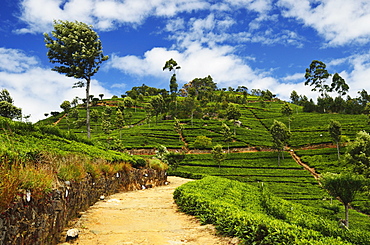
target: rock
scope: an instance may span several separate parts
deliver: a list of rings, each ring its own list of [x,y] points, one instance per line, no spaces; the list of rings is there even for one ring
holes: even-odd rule
[[[104,194],[103,196],[102,194],[100,197],[100,200],[104,200],[105,198]]]
[[[73,240],[77,238],[78,238],[79,232],[79,230],[74,228],[75,229],[71,229],[67,231],[66,236],[66,242]]]

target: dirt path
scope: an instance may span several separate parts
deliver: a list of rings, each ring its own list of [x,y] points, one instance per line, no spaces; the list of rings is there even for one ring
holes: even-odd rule
[[[201,226],[199,222],[193,217],[177,211],[177,207],[173,199],[173,189],[190,180],[177,177],[168,177],[170,184],[166,186],[156,187],[152,189],[120,193],[110,196],[103,201],[99,201],[86,212],[81,217],[74,227],[80,230],[79,238],[72,244],[87,245],[115,245],[134,244],[157,245],[179,245],[184,244],[191,245],[200,244],[204,245],[229,244],[237,244],[237,239],[219,237],[215,235],[215,230],[212,225]]]

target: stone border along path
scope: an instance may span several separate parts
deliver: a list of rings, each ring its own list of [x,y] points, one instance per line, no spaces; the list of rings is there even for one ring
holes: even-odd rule
[[[98,202],[87,210],[75,224],[73,228],[79,229],[79,237],[70,243],[66,242],[62,244],[97,245],[126,245],[130,244],[159,245],[179,245],[183,244],[192,245],[209,245],[238,244],[239,240],[235,238],[221,237],[216,235],[216,229],[211,225],[206,225],[202,226],[197,219],[192,216],[179,212],[177,207],[173,199],[173,192],[175,188],[191,180],[178,177],[168,176],[169,185],[155,187],[150,189],[128,192],[117,193],[108,197],[104,200]]]

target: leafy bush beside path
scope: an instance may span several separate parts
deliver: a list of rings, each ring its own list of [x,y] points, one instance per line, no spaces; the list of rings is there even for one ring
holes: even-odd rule
[[[370,244],[370,233],[354,229],[349,231],[339,228],[338,223],[334,220],[318,215],[315,208],[301,205],[284,200],[271,194],[263,187],[260,188],[236,181],[229,180],[224,178],[209,176],[197,181],[190,182],[176,189],[174,193],[174,197],[181,210],[189,214],[197,216],[204,224],[210,223],[215,225],[220,233],[229,236],[236,236],[242,239],[245,244],[363,244]]]

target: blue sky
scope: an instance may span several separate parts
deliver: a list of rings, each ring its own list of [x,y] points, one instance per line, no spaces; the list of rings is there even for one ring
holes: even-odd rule
[[[59,106],[64,100],[72,100],[75,96],[84,97],[84,89],[71,89],[75,79],[65,77],[50,70],[52,66],[46,56],[46,50],[43,39],[43,32],[51,32],[53,20],[77,20],[93,25],[100,36],[105,54],[111,58],[103,64],[99,72],[94,77],[91,93],[97,96],[102,93],[107,97],[114,95],[119,96],[134,86],[146,85],[168,89],[171,73],[162,71],[163,64],[171,58],[175,59],[181,67],[177,76],[180,86],[195,78],[211,75],[220,88],[236,87],[242,85],[252,89],[269,89],[281,99],[288,100],[292,90],[316,99],[318,93],[312,92],[310,87],[304,86],[304,71],[314,59],[320,60],[327,64],[328,71],[333,74],[338,72],[350,86],[350,95],[355,98],[359,90],[370,90],[370,2],[366,0],[219,0],[83,0],[3,0],[0,12],[0,88],[8,89],[15,101],[15,105],[22,108],[24,115],[30,115],[33,122],[43,118],[46,112],[61,110]]]

